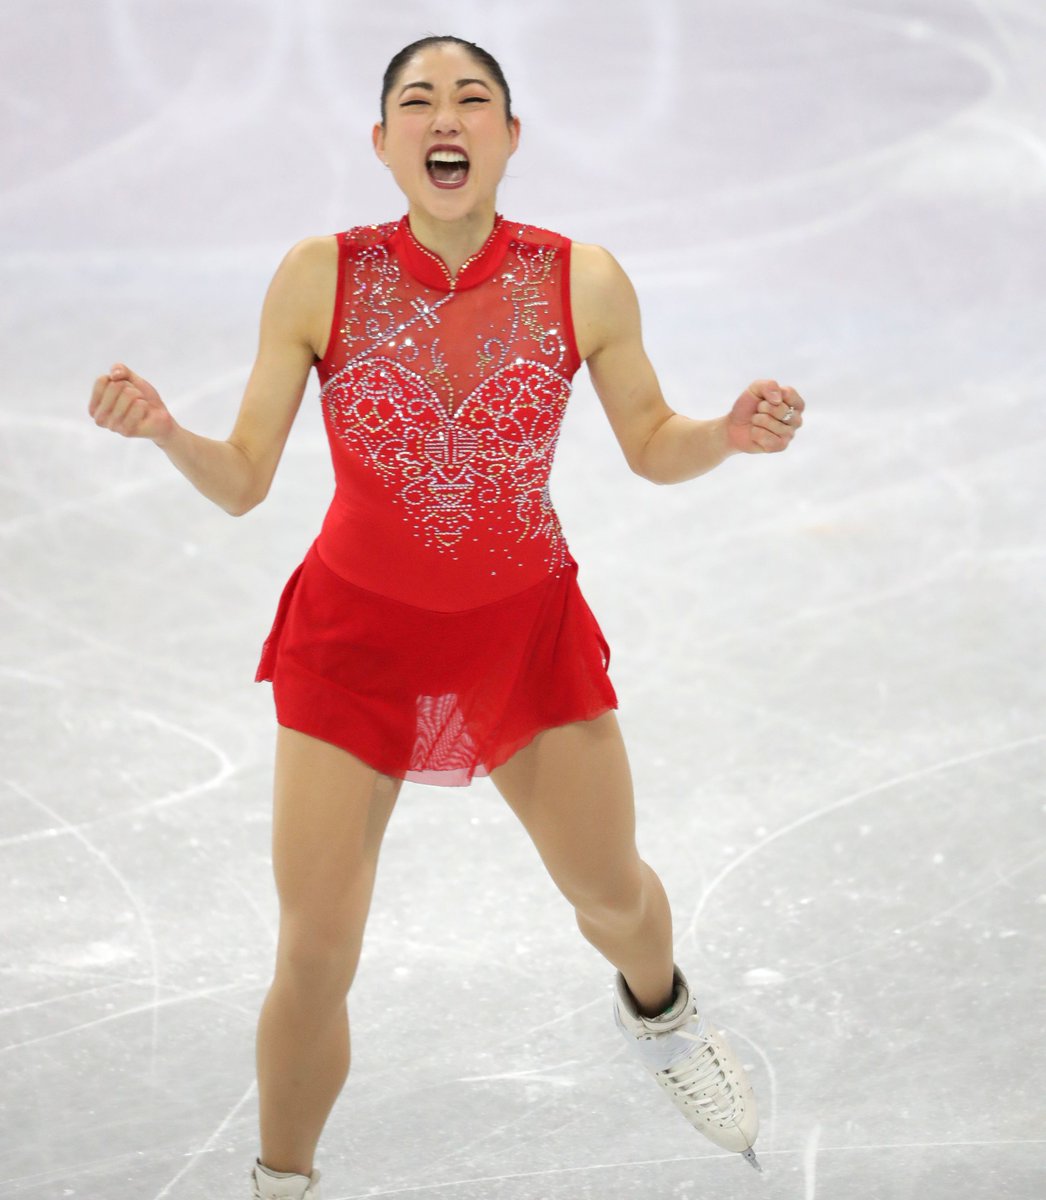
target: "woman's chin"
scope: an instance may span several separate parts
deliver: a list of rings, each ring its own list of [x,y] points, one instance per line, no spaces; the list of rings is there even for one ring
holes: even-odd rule
[[[451,189],[428,186],[408,195],[411,211],[424,213],[435,220],[450,221],[468,218],[479,212],[494,211],[496,198],[493,194],[485,196],[477,194],[474,188],[464,187]]]

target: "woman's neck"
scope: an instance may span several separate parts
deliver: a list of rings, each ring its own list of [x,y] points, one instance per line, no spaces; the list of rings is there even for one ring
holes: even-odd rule
[[[464,217],[450,221],[441,221],[433,218],[428,214],[412,208],[408,213],[411,231],[418,242],[443,260],[452,275],[456,275],[464,263],[481,249],[493,230],[495,219],[495,211],[492,204],[489,209],[468,214]]]

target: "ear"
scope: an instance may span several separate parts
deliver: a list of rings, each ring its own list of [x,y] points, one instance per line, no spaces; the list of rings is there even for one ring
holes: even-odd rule
[[[380,123],[376,123],[373,128],[372,133],[372,142],[377,156],[385,165],[385,133],[383,127]]]
[[[510,126],[510,156],[514,154],[518,148],[520,139],[521,127],[520,117],[516,116],[511,119]]]

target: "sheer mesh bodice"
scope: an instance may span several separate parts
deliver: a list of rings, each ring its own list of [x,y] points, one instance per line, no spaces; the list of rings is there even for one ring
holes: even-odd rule
[[[559,236],[497,218],[487,243],[452,279],[443,262],[414,239],[406,216],[397,223],[357,228],[340,235],[339,285],[330,345],[317,367],[336,476],[336,493],[317,547],[330,568],[361,587],[443,612],[480,605],[524,589],[568,563],[569,554],[549,493],[549,473],[578,361],[569,310],[569,242]]]

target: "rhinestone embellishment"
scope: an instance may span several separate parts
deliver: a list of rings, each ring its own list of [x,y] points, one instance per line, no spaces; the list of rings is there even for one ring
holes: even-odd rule
[[[500,272],[468,291],[433,292],[406,274],[387,245],[365,245],[350,261],[340,335],[346,351],[342,366],[324,384],[320,394],[331,433],[379,477],[404,517],[426,546],[452,557],[466,537],[506,549],[536,538],[552,570],[566,563],[566,546],[547,485],[571,386],[561,324],[549,300],[555,249],[514,240]]]

